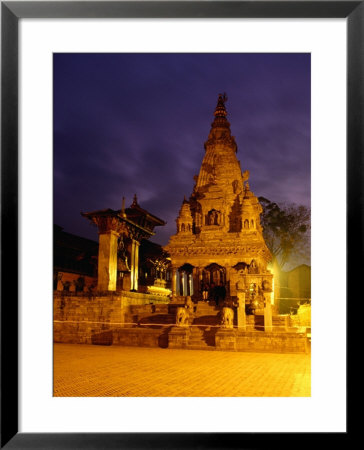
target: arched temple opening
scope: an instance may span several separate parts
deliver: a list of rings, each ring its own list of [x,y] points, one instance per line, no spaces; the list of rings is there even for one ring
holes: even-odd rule
[[[194,267],[190,264],[186,263],[177,270],[177,295],[186,296],[194,296],[193,277],[193,271]]]

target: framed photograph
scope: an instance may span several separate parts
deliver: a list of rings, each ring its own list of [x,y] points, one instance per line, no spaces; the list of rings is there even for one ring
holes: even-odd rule
[[[353,246],[362,235],[363,56],[364,7],[362,2],[243,2],[138,1],[128,2],[8,2],[1,2],[2,87],[1,358],[1,445],[10,448],[220,448],[260,446],[283,438],[293,446],[299,432],[303,443],[313,433],[336,433],[339,440],[347,438],[346,347],[347,299],[358,294],[356,284],[362,265],[354,262]],[[275,287],[264,246],[257,243],[262,233],[255,194],[264,208],[282,218],[312,210],[305,220],[312,224],[312,382],[305,383],[305,369],[286,377],[282,353],[278,378],[270,366],[271,390],[260,389],[265,363],[257,355],[247,391],[238,390],[234,368],[217,361],[220,354],[244,355],[247,333],[262,328],[271,338],[278,329],[304,329],[305,345],[311,324],[289,317],[292,305],[303,310],[311,301],[311,286],[294,290],[287,280]],[[142,335],[145,341],[178,348],[185,338],[183,320],[191,325],[194,316],[195,334],[188,334],[189,346],[213,346],[199,360],[214,354],[216,377],[224,380],[224,389],[217,388],[207,370],[204,385],[189,393],[183,387],[183,376],[191,377],[187,362],[179,361],[161,391],[155,388],[160,380],[148,364],[140,365],[135,357],[121,364],[116,353],[104,370],[90,370],[95,353],[71,355],[71,343],[93,344],[92,351],[102,351],[116,339],[128,346]],[[87,326],[78,311],[97,307],[98,300],[109,301],[117,290],[128,292],[130,308],[110,306],[109,317],[104,302]],[[256,246],[239,248],[238,260],[219,247],[219,234],[243,241],[248,234]],[[102,380],[116,376],[120,371],[128,379],[123,392],[111,384],[107,390]],[[150,294],[150,318],[138,311],[139,295]],[[310,266],[310,252],[305,249],[300,284]],[[274,201],[302,204],[301,210],[279,208]],[[154,233],[159,226],[159,245],[143,245]],[[107,322],[117,325],[119,319],[125,332],[110,331]],[[285,350],[297,351],[299,343],[293,336]],[[218,190],[223,186],[229,194],[219,201]],[[93,235],[86,230],[89,221],[97,225]],[[77,312],[67,300],[74,295],[77,299]],[[205,242],[210,251],[201,251],[197,240]],[[262,338],[254,348],[266,352]],[[234,162],[237,143],[241,166]],[[71,263],[66,248],[76,252]]]

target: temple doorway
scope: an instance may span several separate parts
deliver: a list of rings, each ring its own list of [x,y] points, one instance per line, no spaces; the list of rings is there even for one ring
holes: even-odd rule
[[[193,275],[192,277],[193,269],[194,267],[190,264],[186,263],[178,269],[177,274],[177,295],[186,296],[191,296],[194,294],[193,287]]]
[[[218,285],[222,282],[224,286],[226,283],[226,269],[223,267],[215,263],[212,263],[204,268],[203,273],[203,279],[204,283],[206,283],[210,285],[213,283],[216,285]]]

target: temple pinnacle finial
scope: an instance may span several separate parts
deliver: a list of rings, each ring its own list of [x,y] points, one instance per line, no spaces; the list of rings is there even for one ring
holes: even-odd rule
[[[135,193],[134,196],[132,206],[139,206],[138,203],[137,199],[137,195]]]
[[[121,213],[122,217],[126,217],[125,208],[125,198],[123,195],[122,200],[122,204]]]
[[[227,116],[227,112],[225,106],[225,104],[228,99],[226,93],[222,93],[224,94],[219,94],[218,99],[217,105],[214,113],[215,117],[225,117]]]

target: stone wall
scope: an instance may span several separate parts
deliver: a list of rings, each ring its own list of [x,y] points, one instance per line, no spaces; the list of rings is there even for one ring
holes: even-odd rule
[[[53,311],[54,317],[54,342],[94,344],[102,343],[106,346],[109,341],[114,343],[114,331],[125,327],[125,319],[132,317],[130,313],[133,306],[144,305],[152,303],[157,307],[161,304],[169,302],[169,297],[157,297],[145,294],[128,292],[124,292],[120,294],[107,294],[95,296],[84,294],[73,294],[62,292],[54,292],[54,307]],[[119,339],[116,334],[116,341]]]
[[[55,292],[54,297],[54,342],[101,345],[113,345],[147,347],[189,348],[189,338],[192,328],[185,328],[175,327],[175,317],[178,304],[169,304],[169,298],[154,297],[146,294],[127,292],[119,294],[107,294],[95,296]],[[209,350],[253,351],[285,353],[289,352],[300,353],[308,351],[306,333],[297,333],[296,329],[291,328],[290,316],[273,316],[273,332],[267,332],[261,331],[260,324],[262,317],[256,316],[247,316],[247,331],[241,331],[237,329],[225,330],[218,328],[215,337],[215,347],[213,342],[209,344]],[[198,325],[204,330],[212,325]]]
[[[236,349],[239,351],[266,352],[289,353],[306,353],[309,351],[308,346],[308,342],[306,334],[302,333],[288,332],[284,333],[280,332],[236,332]]]

